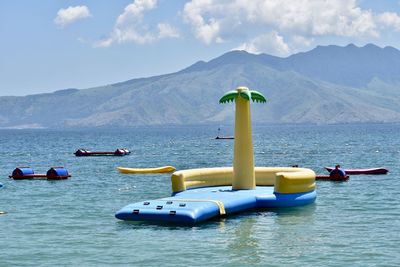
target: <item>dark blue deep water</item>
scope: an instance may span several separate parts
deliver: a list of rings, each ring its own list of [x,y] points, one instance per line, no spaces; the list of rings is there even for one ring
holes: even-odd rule
[[[114,218],[114,213],[127,204],[143,200],[170,196],[170,174],[146,175],[124,175],[117,172],[116,167],[150,167],[172,165],[179,169],[206,167],[232,166],[233,140],[215,140],[216,126],[146,128],[78,131],[26,130],[0,130],[0,190],[0,210],[7,213],[0,216],[0,266],[400,266],[400,125],[380,125],[286,126],[253,126],[256,166],[290,166],[295,164],[313,169],[317,173],[327,174],[323,167],[340,163],[344,168],[387,167],[390,174],[351,176],[348,182],[317,181],[317,203],[305,207],[256,211],[215,220],[192,227],[123,222]],[[65,166],[73,176],[69,179],[60,181],[30,180],[15,181],[8,178],[14,168],[23,165],[31,166],[37,173],[46,172],[50,166]],[[113,150],[119,147],[128,147],[133,154],[123,157],[74,157],[73,152],[80,147],[96,150]],[[232,135],[232,127],[225,126],[223,131]]]

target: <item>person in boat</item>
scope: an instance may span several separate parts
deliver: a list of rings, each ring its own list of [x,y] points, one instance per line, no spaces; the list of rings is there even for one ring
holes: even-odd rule
[[[330,173],[330,177],[333,178],[338,179],[346,177],[346,174],[344,170],[340,168],[340,165],[339,164],[335,166],[335,170],[334,168]]]

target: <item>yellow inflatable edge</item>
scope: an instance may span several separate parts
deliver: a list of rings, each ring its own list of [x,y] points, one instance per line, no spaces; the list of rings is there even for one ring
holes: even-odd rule
[[[257,186],[274,186],[274,192],[279,193],[298,193],[309,192],[315,190],[315,172],[310,169],[304,168],[280,167],[255,167],[255,177]],[[233,167],[218,167],[214,168],[206,168],[183,170],[174,172],[171,177],[172,186],[172,190],[174,193],[194,188],[213,186],[225,186],[232,185],[233,171]]]
[[[117,167],[117,168],[120,173],[129,174],[143,174],[162,173],[168,173],[173,172],[176,170],[175,167],[171,166],[161,166],[163,167],[149,168],[133,168],[121,167]]]

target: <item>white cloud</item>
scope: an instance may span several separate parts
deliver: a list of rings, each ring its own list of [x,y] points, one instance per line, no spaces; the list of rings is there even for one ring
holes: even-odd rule
[[[290,54],[290,50],[288,45],[284,41],[283,37],[278,34],[278,33],[274,31],[269,33],[263,34],[245,43],[234,49],[235,50],[245,50],[251,53],[257,54],[261,53],[265,53],[274,54],[280,56],[286,56]]]
[[[294,47],[310,47],[314,41],[314,38],[307,37],[296,35],[295,35],[291,37],[291,42]]]
[[[157,26],[159,31],[158,36],[158,38],[178,38],[180,35],[177,29],[168,24],[164,23],[159,23]]]
[[[73,23],[78,20],[86,18],[91,17],[90,11],[89,10],[87,6],[77,6],[73,7],[71,6],[65,9],[61,9],[57,12],[57,16],[54,20],[55,24],[61,27],[63,27],[69,24]]]
[[[167,23],[157,23],[157,29],[149,30],[150,26],[143,22],[144,18],[144,13],[157,7],[157,0],[135,0],[134,2],[125,7],[124,11],[117,19],[113,30],[107,39],[97,42],[95,46],[102,47],[107,47],[117,43],[127,43],[129,42],[139,44],[146,44],[151,43],[163,38],[179,38],[179,31]]]
[[[377,18],[378,21],[381,22],[381,25],[387,27],[393,27],[395,30],[400,31],[400,17],[397,13],[391,12],[385,12],[383,13],[378,15]]]
[[[320,37],[353,39],[378,38],[383,27],[400,30],[400,16],[396,13],[375,13],[371,10],[361,8],[358,0],[251,0],[193,0],[185,4],[183,12],[183,18],[191,27],[195,37],[206,44],[218,43],[222,41],[229,42],[243,42],[240,47],[259,52],[263,49],[268,51],[275,47],[274,54],[283,55],[288,51],[295,52],[295,45],[306,46],[312,45],[315,39]],[[271,42],[268,46],[263,42]]]
[[[143,13],[148,10],[150,10],[156,8],[157,2],[157,0],[136,0],[132,3],[125,7],[124,11],[117,19],[116,25],[123,26],[130,23],[135,23],[142,20],[143,16]]]

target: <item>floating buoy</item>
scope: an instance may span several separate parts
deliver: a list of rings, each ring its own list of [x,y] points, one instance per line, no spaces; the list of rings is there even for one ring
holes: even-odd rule
[[[48,170],[46,174],[40,173],[42,174],[35,174],[33,170],[33,169],[28,166],[21,166],[23,167],[18,167],[14,169],[12,173],[9,177],[15,180],[32,179],[46,179],[53,180],[66,179],[70,177],[72,177],[64,167],[52,167]]]
[[[85,149],[78,149],[75,153],[74,151],[75,156],[81,157],[82,156],[122,156],[127,155],[131,153],[128,149],[124,148],[119,148],[114,151],[105,152],[99,151],[92,151]]]
[[[66,179],[72,176],[68,174],[68,170],[63,167],[52,167],[46,172],[47,179],[52,180]]]
[[[29,179],[46,177],[46,175],[44,174],[35,174],[33,170],[33,169],[28,166],[21,166],[15,168],[9,178],[12,178],[16,180],[23,179]]]

